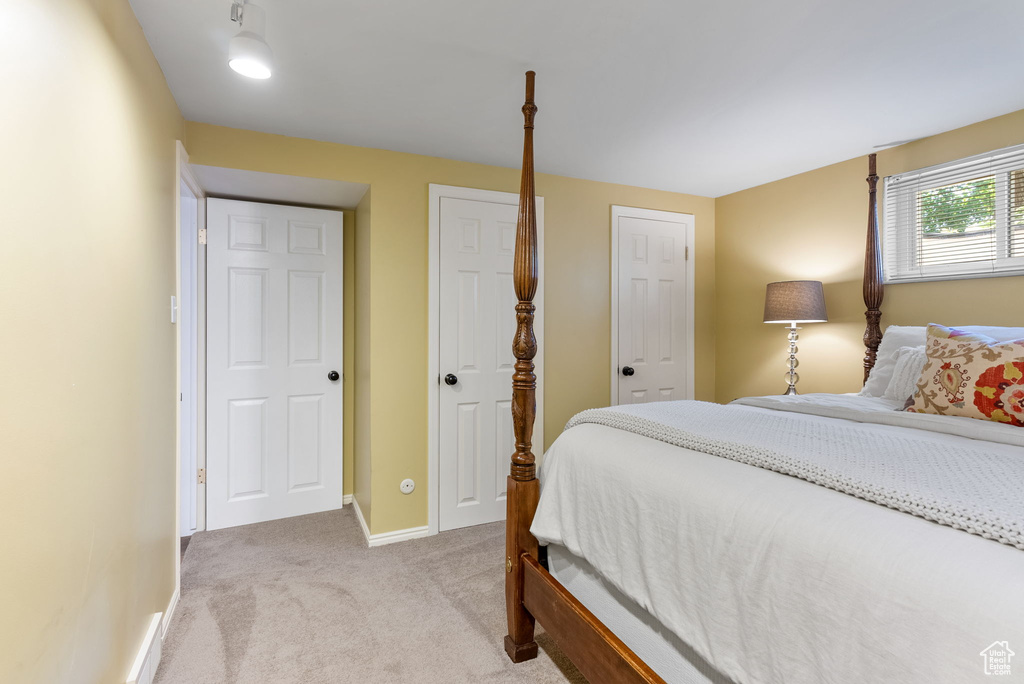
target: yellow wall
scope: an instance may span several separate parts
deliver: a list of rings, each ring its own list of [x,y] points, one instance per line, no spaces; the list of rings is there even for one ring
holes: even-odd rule
[[[518,193],[518,170],[243,131],[190,122],[186,124],[187,147],[193,163],[371,184],[369,206],[372,216],[368,254],[357,233],[357,258],[356,349],[365,333],[369,361],[364,368],[356,359],[356,496],[374,534],[426,524],[427,432],[427,184],[436,183]],[[545,402],[546,439],[550,443],[575,411],[609,403],[610,315],[610,206],[616,204],[696,214],[697,231],[696,258],[697,397],[711,399],[714,395],[714,363],[715,211],[713,199],[539,174],[536,189],[545,198],[546,386]],[[360,492],[361,470],[359,459],[361,445],[372,455],[369,491]],[[407,476],[422,484],[411,496],[401,495],[397,485]],[[543,108],[538,118],[538,165],[544,167]],[[362,397],[369,406],[367,444],[360,435]],[[369,311],[361,313],[360,282],[369,282]],[[364,394],[359,385],[363,377],[370,383]],[[368,332],[359,324],[369,315]],[[372,515],[364,500],[373,502]]]
[[[0,235],[0,379],[0,448],[4,469],[0,484],[0,517],[3,521],[3,552],[0,556],[0,682],[123,682],[153,613],[165,610],[173,592],[175,559],[175,329],[169,321],[169,296],[175,292],[175,140],[183,135],[182,119],[128,3],[123,0],[4,0],[0,7],[0,77],[5,102],[0,111],[0,182],[4,220]]]
[[[724,402],[740,396],[780,393],[785,388],[786,342],[783,326],[761,323],[766,283],[777,280],[812,279],[824,281],[830,323],[804,325],[800,346],[800,389],[804,392],[846,392],[859,390],[862,374],[864,317],[861,285],[867,212],[867,160],[864,156],[716,199],[717,274],[717,399]],[[1024,320],[1024,298],[1002,294],[1024,292],[1023,277],[886,285],[882,324],[924,325],[928,323],[1018,325]],[[1024,110],[880,152],[877,171],[882,177],[945,162],[1024,142]]]

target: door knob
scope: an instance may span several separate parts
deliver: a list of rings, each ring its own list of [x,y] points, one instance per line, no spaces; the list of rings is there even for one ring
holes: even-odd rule
[[[629,377],[634,375],[635,371],[632,367],[628,366],[624,366],[621,371],[623,376]]]
[[[333,370],[328,373],[328,379],[333,382],[335,382],[339,380],[340,379],[340,375],[337,371]]]
[[[452,386],[454,385],[459,381],[456,375],[450,373],[445,376],[444,380],[447,385]]]

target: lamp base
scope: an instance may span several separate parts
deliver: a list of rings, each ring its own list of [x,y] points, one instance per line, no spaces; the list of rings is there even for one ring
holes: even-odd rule
[[[787,327],[788,333],[789,348],[787,357],[788,363],[788,370],[785,376],[788,386],[783,396],[797,395],[796,385],[799,379],[796,369],[798,367],[797,352],[798,351],[797,344],[799,327],[794,323]]]

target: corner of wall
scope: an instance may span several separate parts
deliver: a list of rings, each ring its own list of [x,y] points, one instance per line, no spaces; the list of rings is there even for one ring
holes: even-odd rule
[[[370,413],[371,381],[370,364],[371,355],[370,340],[370,265],[371,204],[372,186],[358,204],[354,213],[354,227],[352,256],[353,350],[352,358],[353,374],[353,495],[368,526],[372,520],[371,501],[372,467],[371,454],[371,429]]]
[[[354,490],[354,440],[355,378],[355,212],[351,210],[343,210],[344,291],[343,306],[343,383],[344,408],[343,413],[343,496],[351,497]]]

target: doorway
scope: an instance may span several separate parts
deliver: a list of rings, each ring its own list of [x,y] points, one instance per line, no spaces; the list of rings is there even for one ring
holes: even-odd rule
[[[689,399],[694,395],[693,317],[694,275],[694,215],[628,207],[612,206],[612,255],[611,290],[612,312],[611,339],[611,405]]]
[[[190,202],[189,196],[175,185],[176,222],[179,241],[177,252],[179,280],[173,310],[184,317],[184,307],[191,298],[195,308],[195,332],[186,334],[179,328],[179,405],[188,401],[188,388],[193,388],[192,399],[193,411],[182,406],[179,412],[179,448],[177,452],[179,483],[177,497],[179,512],[176,517],[181,537],[207,529],[207,460],[207,382],[206,359],[207,286],[206,209],[208,196],[275,204],[311,206],[336,211],[357,206],[370,186],[365,184],[192,164],[182,143],[177,141],[178,173],[198,202],[197,236],[182,236],[182,229],[188,232],[193,224],[182,215],[182,202]],[[190,464],[184,437],[187,419],[195,423],[195,462]],[[189,342],[194,345],[196,359],[194,375],[189,376],[186,368]],[[184,257],[189,246],[180,244],[187,237],[195,248],[193,259]],[[352,402],[345,402],[346,420],[351,420]],[[343,503],[351,502],[351,493],[343,497]],[[192,298],[182,294],[191,288]],[[195,265],[190,274],[190,263]]]

